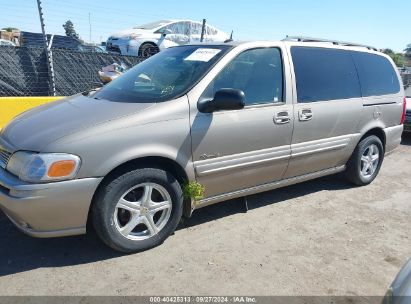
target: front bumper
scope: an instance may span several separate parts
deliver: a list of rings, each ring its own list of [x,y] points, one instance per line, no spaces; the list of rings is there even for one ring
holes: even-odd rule
[[[86,226],[89,209],[93,195],[102,178],[89,178],[43,184],[32,184],[23,182],[0,167],[0,207],[10,220],[22,231],[30,236],[39,237],[55,237],[82,234],[86,233]]]
[[[119,38],[114,40],[111,39],[107,40],[107,46],[106,48],[108,52],[116,54],[127,55],[138,56],[138,52],[142,41],[138,40],[123,38]]]

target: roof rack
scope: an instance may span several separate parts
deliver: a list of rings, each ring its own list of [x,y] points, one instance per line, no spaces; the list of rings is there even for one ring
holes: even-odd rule
[[[360,47],[364,47],[370,50],[378,51],[378,49],[372,46],[354,43],[341,41],[327,39],[298,36],[287,36],[281,41],[288,41],[309,42],[324,42],[331,43],[335,45],[348,46]]]

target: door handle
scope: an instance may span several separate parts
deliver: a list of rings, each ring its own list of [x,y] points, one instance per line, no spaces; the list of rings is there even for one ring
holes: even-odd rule
[[[312,110],[310,109],[300,109],[298,113],[299,117],[299,120],[302,121],[308,121],[312,119],[313,115]]]
[[[275,124],[285,124],[290,122],[291,120],[288,111],[280,111],[282,112],[277,112],[274,117],[274,119],[273,119]]]

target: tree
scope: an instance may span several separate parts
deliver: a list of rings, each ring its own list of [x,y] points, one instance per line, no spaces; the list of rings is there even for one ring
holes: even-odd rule
[[[77,39],[79,39],[79,36],[76,31],[75,31],[73,22],[70,20],[68,20],[62,25],[65,31],[66,35],[66,36],[71,37]]]
[[[404,65],[404,55],[400,53],[395,53],[391,55],[390,56],[393,60],[397,67],[403,67]]]
[[[7,32],[12,32],[13,30],[17,31],[21,31],[19,29],[12,27],[5,27],[7,28],[3,28],[0,30],[5,30]]]
[[[395,53],[392,49],[386,48],[388,49],[384,49],[383,52],[388,55],[392,58],[397,67],[403,67],[405,62],[404,57],[405,56],[401,53]]]
[[[395,52],[391,49],[389,48],[388,48],[384,49],[383,48],[383,52],[386,54],[391,54]]]
[[[408,44],[406,48],[404,49],[405,53],[405,56],[409,58],[411,58],[411,44]]]

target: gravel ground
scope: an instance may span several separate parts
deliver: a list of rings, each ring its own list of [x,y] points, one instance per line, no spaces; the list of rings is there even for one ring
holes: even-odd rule
[[[229,295],[383,295],[401,267],[411,255],[411,136],[407,136],[396,152],[386,158],[379,176],[370,186],[359,188],[352,187],[339,175],[324,178],[249,197],[250,210],[246,214],[241,200],[234,200],[199,210],[161,246],[139,254],[121,255],[107,248],[93,235],[54,239],[34,239],[21,234],[9,222],[4,215],[0,213],[0,295]]]

